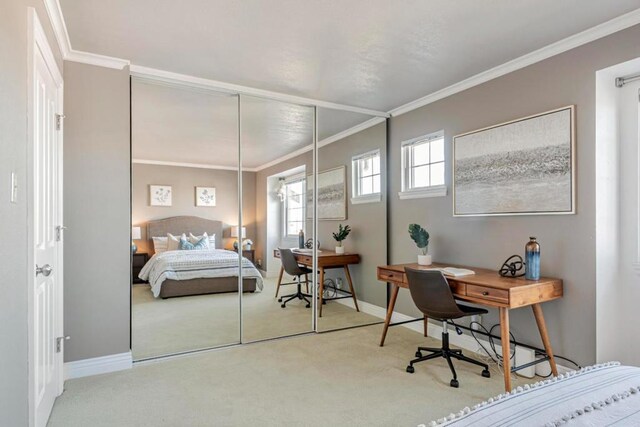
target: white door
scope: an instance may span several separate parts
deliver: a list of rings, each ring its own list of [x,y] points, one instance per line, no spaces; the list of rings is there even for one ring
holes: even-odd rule
[[[37,427],[46,425],[56,397],[62,392],[63,382],[62,342],[57,340],[62,334],[62,264],[61,229],[62,211],[61,172],[62,160],[61,113],[62,81],[49,47],[39,25],[36,15],[32,13],[33,33],[31,73],[29,97],[29,130],[30,134],[29,153],[30,160],[29,211],[32,228],[29,234],[29,241],[32,246],[32,260],[29,264],[32,290],[29,294],[30,340],[31,423]]]

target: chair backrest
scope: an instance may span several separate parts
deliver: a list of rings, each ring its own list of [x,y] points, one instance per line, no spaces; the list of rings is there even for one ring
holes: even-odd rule
[[[304,273],[296,260],[294,255],[290,249],[279,248],[280,257],[284,269],[289,275],[294,276],[298,276]]]
[[[441,320],[457,318],[464,314],[456,303],[450,287],[442,272],[435,270],[418,270],[409,268],[405,268],[411,295],[414,302],[421,312],[433,319]]]

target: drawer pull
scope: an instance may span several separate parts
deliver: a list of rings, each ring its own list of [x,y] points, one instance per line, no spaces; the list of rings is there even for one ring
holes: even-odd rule
[[[481,293],[483,294],[481,295],[485,296],[489,295],[489,292],[487,291],[485,291]]]

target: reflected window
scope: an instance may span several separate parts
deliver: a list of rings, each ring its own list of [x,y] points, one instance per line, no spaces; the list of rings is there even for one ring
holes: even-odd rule
[[[285,237],[297,237],[300,230],[305,230],[305,201],[306,181],[304,176],[285,181],[284,218]]]
[[[403,171],[402,180],[402,190],[401,197],[407,193],[421,194],[420,196],[441,195],[446,195],[445,178],[444,135],[442,131],[436,133],[413,139],[402,144],[402,167]],[[434,193],[430,190],[438,190]],[[426,191],[423,195],[422,191]]]
[[[379,149],[352,157],[352,203],[360,203],[377,201],[381,201],[381,170],[380,166],[381,162],[380,153]]]

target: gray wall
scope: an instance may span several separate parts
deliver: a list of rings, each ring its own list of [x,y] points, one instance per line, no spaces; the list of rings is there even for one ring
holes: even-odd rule
[[[27,169],[27,7],[34,7],[44,28],[60,69],[62,72],[62,61],[42,0],[3,0],[0,4],[0,57],[2,61],[0,68],[0,195],[0,234],[11,245],[0,245],[0,258],[2,262],[2,270],[0,308],[0,379],[0,426],[22,426],[28,424],[28,365],[27,296],[27,242],[25,238],[28,230],[26,189]],[[11,171],[17,172],[19,187],[17,204],[9,204]]]
[[[595,362],[596,353],[595,214],[595,71],[640,56],[640,25],[559,55],[405,114],[391,119],[389,148],[390,204],[390,263],[414,262],[417,253],[407,234],[407,225],[412,222],[422,223],[431,233],[430,251],[435,260],[497,269],[507,257],[515,253],[522,254],[528,236],[537,236],[542,247],[542,274],[564,278],[565,298],[544,305],[544,309],[554,348],[557,353],[573,358],[584,364]],[[577,145],[577,214],[565,216],[541,216],[452,218],[452,196],[414,200],[399,200],[397,194],[400,189],[400,144],[404,140],[443,129],[447,146],[447,183],[451,193],[451,140],[454,135],[570,104],[576,104]],[[512,311],[512,329],[517,339],[539,345],[540,341],[531,311],[526,309]],[[417,314],[407,292],[401,292],[396,306],[398,311],[409,314]],[[485,318],[487,324],[497,323],[495,312]]]
[[[130,349],[130,157],[129,69],[117,70],[65,61],[65,103],[64,208],[65,222],[68,228],[65,233],[65,333],[72,338],[65,347],[65,361],[72,361],[126,352]]]
[[[217,236],[218,239],[226,238],[224,247],[231,248],[235,238],[230,238],[230,227],[238,224],[238,202],[237,197],[238,187],[237,183],[238,175],[237,171],[141,164],[132,164],[132,225],[142,225],[143,240],[137,243],[140,251],[152,252],[152,243],[146,239],[152,236],[145,236],[145,223],[150,220],[182,215],[191,215],[221,221],[225,224],[224,236]],[[243,172],[243,220],[247,230],[247,238],[256,240],[255,227],[255,172]],[[172,207],[150,206],[149,195],[149,187],[153,184],[172,185]],[[211,186],[216,188],[216,207],[195,207],[195,186]]]

